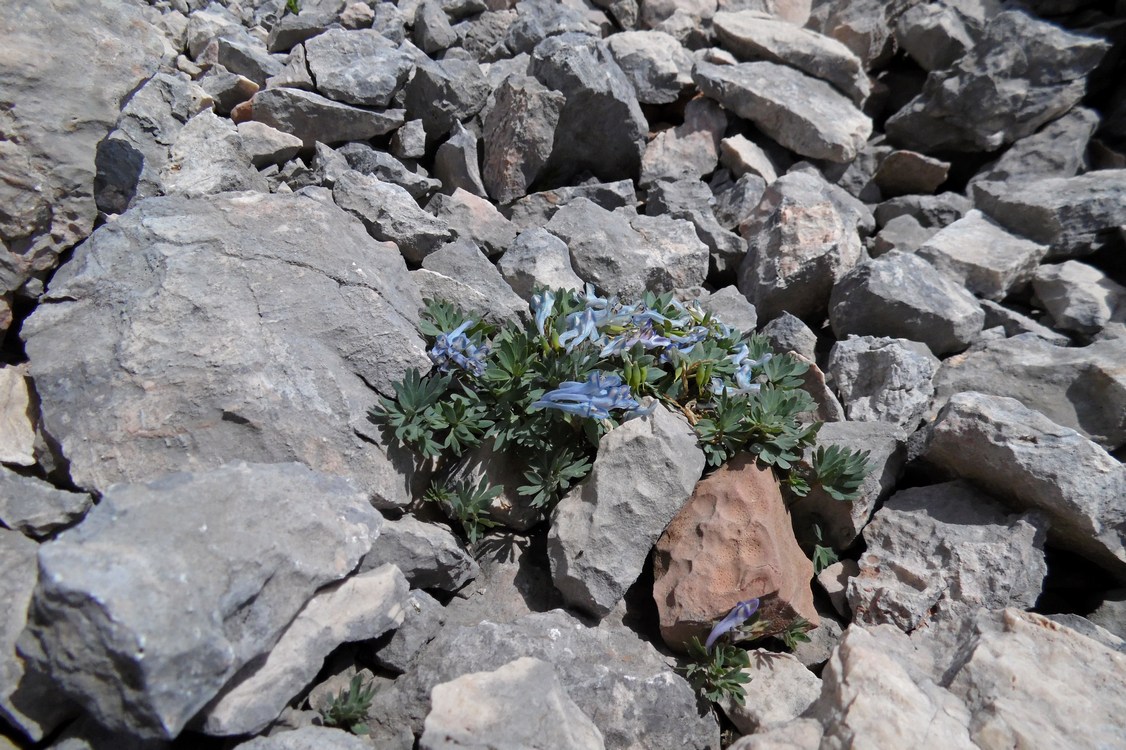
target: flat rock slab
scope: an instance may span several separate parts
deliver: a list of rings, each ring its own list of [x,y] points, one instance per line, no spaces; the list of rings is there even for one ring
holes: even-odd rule
[[[0,466],[0,523],[34,538],[44,537],[81,519],[94,503],[89,494],[62,490],[47,482],[34,477],[22,475]]]
[[[312,471],[298,464],[235,464],[207,472],[170,474],[146,484],[117,484],[81,525],[39,548],[40,576],[19,648],[24,657],[79,701],[103,726],[151,738],[173,738],[242,666],[266,654],[317,589],[348,574],[369,550],[383,520],[351,482]]]
[[[283,731],[273,735],[254,738],[236,746],[237,750],[370,750],[371,746],[364,738],[340,729],[317,726],[308,726],[291,731]]]
[[[141,480],[169,471],[217,465],[235,459],[265,462],[300,460],[319,470],[353,477],[378,502],[402,505],[409,501],[405,478],[373,441],[366,411],[378,400],[374,387],[387,394],[410,366],[428,370],[429,362],[415,327],[421,302],[397,250],[372,240],[360,224],[335,206],[297,195],[229,194],[198,199],[160,198],[147,200],[100,229],[55,276],[42,304],[22,330],[42,408],[44,429],[59,443],[78,487],[102,491],[115,482]]]
[[[365,109],[334,101],[315,93],[292,88],[279,87],[259,91],[248,104],[240,105],[231,115],[237,121],[253,119],[301,139],[305,148],[312,148],[317,141],[330,145],[347,141],[362,141],[392,132],[405,122],[405,110],[395,109],[380,111]]]
[[[410,53],[402,50],[377,31],[370,29],[349,30],[334,28],[305,41],[307,64],[320,93],[335,100],[362,106],[386,107],[398,89],[405,83],[414,69],[414,61]]]
[[[804,156],[844,163],[852,160],[864,145],[872,131],[872,122],[848,98],[823,81],[810,77],[791,67],[770,62],[757,62],[723,66],[698,61],[692,77],[703,94],[718,101],[727,109],[751,121],[765,133],[782,145]]]

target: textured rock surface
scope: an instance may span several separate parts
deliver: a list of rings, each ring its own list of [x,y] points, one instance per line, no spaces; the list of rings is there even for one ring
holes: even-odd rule
[[[695,433],[686,423],[660,405],[651,416],[634,419],[609,432],[600,440],[599,453],[587,478],[560,501],[553,512],[547,541],[553,581],[567,603],[600,617],[608,613],[642,571],[652,545],[688,499],[704,468],[704,455],[696,445]]]
[[[340,175],[333,186],[333,199],[338,206],[361,220],[375,239],[393,242],[407,260],[418,263],[454,237],[447,222],[424,211],[406,189],[349,169]]]
[[[422,522],[409,515],[404,515],[401,519],[384,522],[379,542],[365,557],[360,566],[360,570],[373,570],[387,564],[392,564],[399,569],[414,589],[436,589],[455,592],[479,574],[478,565],[449,530],[441,525]]]
[[[1043,548],[1047,523],[1039,513],[1010,514],[1004,506],[964,481],[901,490],[888,499],[863,532],[867,550],[859,559],[860,572],[848,582],[848,599],[856,622],[869,625],[890,623],[906,632],[938,620],[956,619],[983,609],[998,609],[1009,606],[1025,609],[1035,605],[1047,571]]]
[[[248,190],[268,192],[268,184],[253,166],[250,153],[246,149],[236,127],[228,120],[217,116],[208,109],[191,118],[177,134],[170,148],[169,159],[161,178],[167,194],[180,194],[190,197],[198,197],[220,192]]]
[[[306,148],[311,147],[318,141],[329,144],[347,141],[364,140],[389,133],[405,122],[403,110],[375,111],[338,103],[314,93],[291,88],[273,88],[258,92],[248,104],[250,118],[302,139]]]
[[[642,159],[640,185],[647,185],[662,181],[672,181],[684,179],[698,180],[715,170],[719,156],[720,142],[727,125],[727,115],[720,106],[710,99],[699,97],[692,100],[686,105],[683,124],[658,132],[647,145]]]
[[[1126,308],[1126,288],[1119,284],[1096,268],[1078,261],[1067,261],[1060,264],[1046,264],[1036,269],[1032,284],[1037,298],[1048,311],[1056,328],[1086,334],[1095,334],[1116,316],[1120,308]]]
[[[724,713],[741,733],[750,734],[772,726],[792,721],[799,716],[820,696],[822,682],[792,654],[770,652],[763,649],[752,649],[750,653],[751,667],[744,670],[744,674],[750,677],[750,683],[744,686],[746,694],[745,704],[739,705],[727,697],[720,703]]]
[[[387,391],[408,367],[429,367],[422,342],[414,330],[420,300],[396,251],[372,241],[355,221],[336,208],[302,196],[258,195],[150,199],[99,230],[54,277],[44,304],[27,320],[22,331],[42,409],[44,430],[57,441],[78,487],[102,490],[117,481],[138,481],[166,471],[214,465],[237,459],[271,462],[299,459],[320,470],[351,476],[377,501],[399,506],[410,500],[405,477],[365,436],[373,429],[365,416],[377,397],[371,386]],[[99,384],[96,389],[71,386],[77,371]],[[122,299],[132,300],[124,313]]]
[[[495,93],[495,103],[484,121],[484,164],[482,175],[485,187],[491,197],[501,203],[507,203],[526,194],[552,152],[556,129],[566,98],[558,92],[547,89],[533,77],[513,75],[505,79]]]
[[[239,750],[368,750],[371,746],[362,738],[340,729],[316,726],[308,726],[291,731],[284,731],[273,735],[255,738],[235,746]]]
[[[655,550],[653,596],[659,612],[662,637],[669,646],[682,651],[694,635],[704,640],[714,623],[723,617],[739,602],[755,597],[761,599],[761,618],[770,621],[776,633],[799,615],[817,625],[818,619],[809,582],[812,577],[812,565],[794,539],[790,519],[772,471],[755,466],[754,459],[736,458],[699,483],[691,498],[662,533]]]
[[[34,453],[35,429],[28,385],[26,367],[0,366],[0,462],[7,465],[22,466],[33,466],[37,462]]]
[[[480,247],[468,240],[459,240],[445,245],[423,259],[422,270],[410,272],[425,298],[446,299],[455,302],[467,311],[478,312],[493,321],[517,320],[528,311],[528,304],[514,292],[497,269],[488,259]]]
[[[415,66],[410,54],[402,50],[377,31],[366,29],[352,31],[336,28],[305,41],[306,60],[319,92],[335,100],[350,104],[375,107],[387,107],[396,91],[407,81]]]
[[[435,685],[431,692],[431,712],[427,715],[419,745],[422,750],[450,750],[472,747],[578,750],[600,750],[605,747],[600,731],[570,698],[549,662],[523,656],[492,671],[464,674],[448,682]]]
[[[0,468],[0,524],[35,538],[44,537],[81,519],[93,504],[89,494],[72,492],[60,489],[43,480],[18,474],[6,468]]]
[[[448,225],[454,238],[477,243],[485,254],[492,258],[499,256],[514,242],[518,233],[516,227],[507,219],[487,200],[457,187],[448,194],[438,194],[426,205],[428,210]]]
[[[1077,106],[1065,115],[1046,124],[1036,132],[1017,141],[996,161],[975,174],[971,182],[1007,181],[1016,178],[1028,179],[1050,177],[1069,178],[1084,170],[1088,143],[1099,122],[1099,116],[1093,110]],[[1011,186],[1019,188],[1022,181],[1014,181]]]
[[[886,198],[915,193],[924,194],[932,193],[947,180],[951,163],[907,150],[896,150],[888,154],[882,161],[872,177],[872,181],[880,190],[881,195]]]
[[[1071,429],[1059,426],[1014,399],[969,392],[953,396],[935,420],[925,456],[927,461],[958,476],[974,481],[992,494],[1020,508],[1040,510],[1049,519],[1049,540],[1086,556],[1120,575],[1126,573],[1126,511],[1120,501],[1126,494],[1126,468],[1107,453]]]
[[[829,358],[828,370],[850,421],[886,421],[910,430],[916,426],[929,405],[934,392],[933,379],[941,363],[922,343],[906,340],[852,335],[834,345]]]
[[[659,31],[625,31],[608,37],[606,46],[635,89],[638,101],[647,104],[666,104],[676,101],[681,91],[692,83],[691,74],[692,60],[689,54],[674,37]]]
[[[582,289],[584,283],[573,270],[567,244],[545,229],[537,228],[521,232],[512,245],[501,257],[497,265],[502,275],[515,292],[525,300],[530,300],[533,290],[538,286],[553,289]]]
[[[382,520],[351,483],[295,465],[235,464],[208,472],[172,474],[145,484],[120,484],[108,491],[83,524],[40,548],[41,576],[31,603],[28,627],[18,644],[21,653],[84,705],[102,725],[146,737],[174,737],[240,668],[267,653],[318,587],[345,576],[370,548]]]

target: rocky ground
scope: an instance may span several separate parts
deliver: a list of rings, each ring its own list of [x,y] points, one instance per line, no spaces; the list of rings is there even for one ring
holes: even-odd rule
[[[0,749],[299,748],[1109,748],[1126,746],[1126,67],[1126,5],[1078,0],[681,0],[301,0],[296,14],[281,0],[9,0],[0,4],[0,325],[5,330],[0,371]],[[872,471],[855,502],[784,497],[770,473],[741,460],[710,473],[686,423],[664,410],[605,436],[592,474],[545,519],[507,491],[493,509],[509,523],[472,548],[418,498],[426,473],[385,441],[366,414],[408,369],[431,367],[418,321],[423,298],[443,297],[500,322],[525,315],[533,287],[589,284],[610,295],[672,290],[808,359],[822,442],[871,451]],[[679,629],[750,597],[819,625],[792,654],[774,641],[752,653],[746,706],[703,704],[680,672]],[[323,726],[318,710],[358,673],[376,686],[366,737]],[[843,559],[812,580],[813,525]],[[510,486],[501,457],[481,452],[478,471]]]

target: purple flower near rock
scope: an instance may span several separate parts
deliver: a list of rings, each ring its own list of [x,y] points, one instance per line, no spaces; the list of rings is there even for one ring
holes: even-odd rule
[[[710,649],[716,640],[722,635],[736,628],[748,619],[757,611],[760,602],[758,598],[754,598],[739,602],[726,616],[713,627],[705,643],[705,649]]]
[[[488,344],[474,344],[464,332],[474,324],[474,320],[466,320],[454,330],[440,335],[436,338],[434,346],[428,351],[428,355],[441,372],[449,372],[451,363],[461,369],[475,376],[480,376],[484,374],[486,367],[485,359],[491,350]]]

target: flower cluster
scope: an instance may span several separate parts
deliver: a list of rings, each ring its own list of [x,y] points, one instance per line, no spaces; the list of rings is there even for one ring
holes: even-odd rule
[[[740,626],[757,611],[760,603],[759,598],[753,598],[748,600],[739,602],[726,616],[713,627],[705,643],[705,649],[710,649],[716,640],[722,635]]]
[[[483,375],[487,366],[486,359],[491,349],[488,344],[474,344],[465,333],[476,322],[470,319],[465,321],[452,331],[438,335],[432,348],[428,351],[428,355],[442,373],[449,372],[451,364],[475,376]]]
[[[757,359],[749,359],[749,345],[743,344],[732,354],[725,358],[737,367],[732,376],[736,387],[732,388],[726,385],[718,378],[712,378],[711,383],[711,389],[714,394],[737,394],[744,395],[760,391],[761,385],[753,381],[756,376],[755,368],[760,368],[774,357],[772,352],[766,352]]]
[[[602,371],[594,371],[585,382],[567,381],[561,383],[557,389],[546,393],[537,401],[532,404],[532,408],[553,408],[585,418],[605,419],[610,417],[610,409],[625,410],[627,418],[651,413],[656,404],[655,400],[648,408],[643,408],[634,397],[629,386],[623,383],[621,377],[613,373]]]

